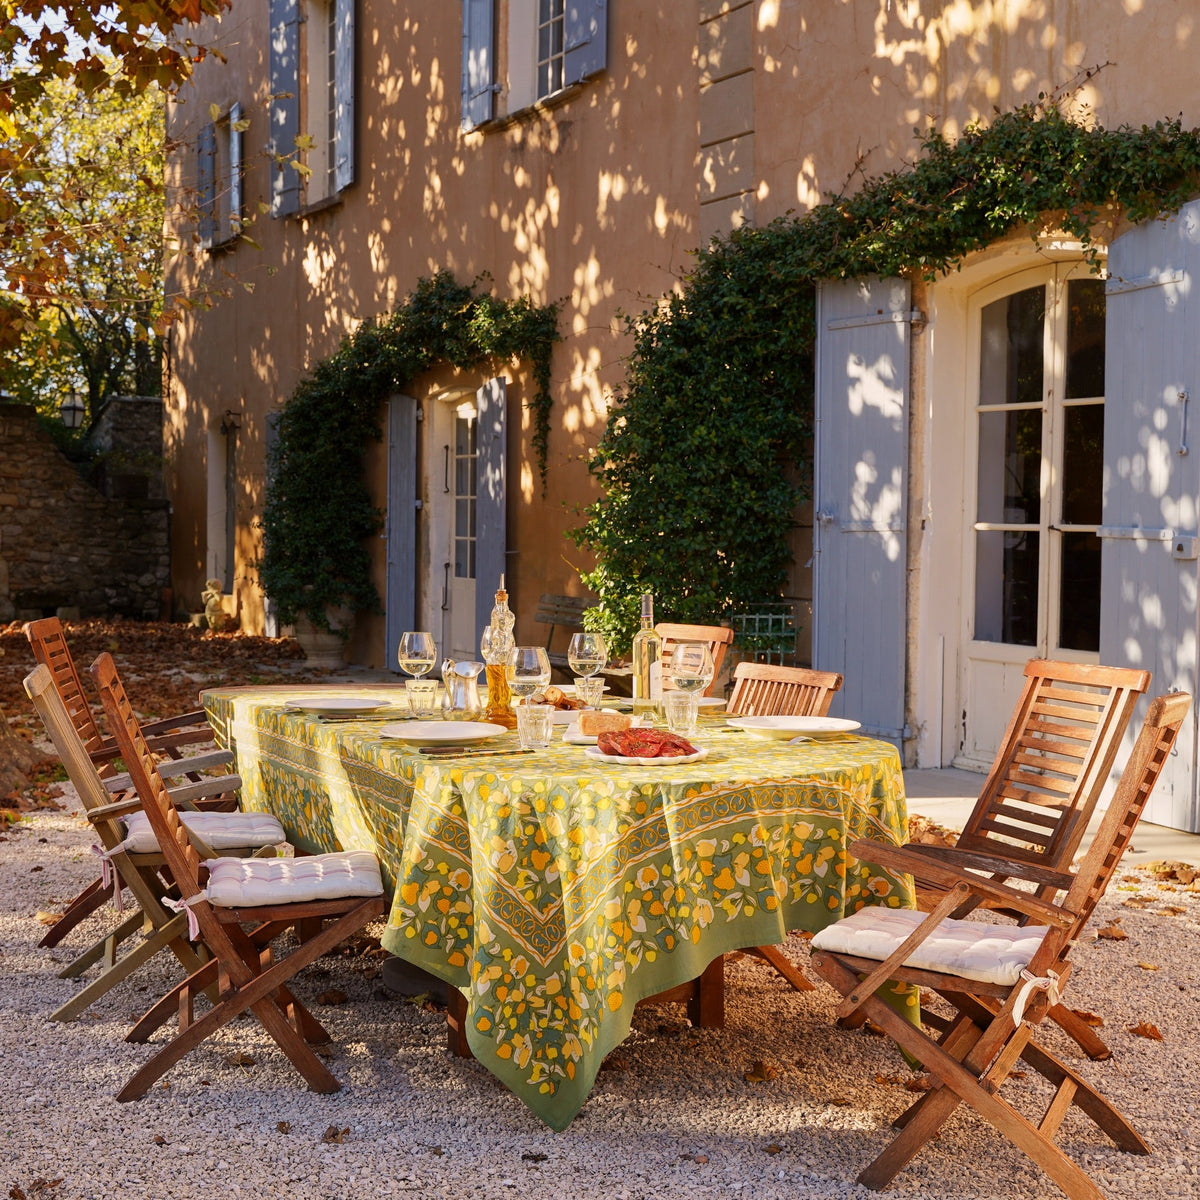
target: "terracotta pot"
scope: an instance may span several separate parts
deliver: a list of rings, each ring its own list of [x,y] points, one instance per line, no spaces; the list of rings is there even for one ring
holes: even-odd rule
[[[301,614],[294,624],[294,635],[304,651],[309,666],[318,670],[335,670],[345,665],[346,640],[337,632],[328,632],[313,625],[307,616]],[[340,609],[329,614],[330,625],[335,629],[347,628],[352,620],[352,614]]]

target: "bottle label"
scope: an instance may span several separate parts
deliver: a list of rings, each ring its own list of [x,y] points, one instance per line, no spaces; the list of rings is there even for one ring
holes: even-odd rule
[[[649,697],[656,705],[662,702],[662,666],[661,661],[653,661],[649,667]]]

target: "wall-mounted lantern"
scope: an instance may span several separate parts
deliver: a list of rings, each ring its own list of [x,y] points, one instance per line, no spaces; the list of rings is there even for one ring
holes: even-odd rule
[[[85,404],[79,392],[72,390],[60,404],[60,416],[66,428],[73,431],[79,429],[83,424],[86,412]]]

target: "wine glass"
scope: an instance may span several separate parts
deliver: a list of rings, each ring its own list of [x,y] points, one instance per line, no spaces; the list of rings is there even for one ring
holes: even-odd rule
[[[693,695],[698,695],[706,689],[713,679],[714,667],[711,650],[707,643],[684,642],[676,645],[673,650],[670,667],[672,681],[677,689]]]
[[[398,662],[401,669],[407,674],[419,678],[431,670],[436,660],[436,645],[432,634],[428,632],[404,632],[401,637],[398,650]]]
[[[509,655],[506,672],[512,694],[527,701],[530,696],[549,685],[551,678],[551,667],[546,650],[540,647],[515,646]]]
[[[602,669],[607,660],[607,646],[604,638],[599,632],[578,632],[571,637],[567,652],[568,663],[576,676],[586,678],[594,675]]]

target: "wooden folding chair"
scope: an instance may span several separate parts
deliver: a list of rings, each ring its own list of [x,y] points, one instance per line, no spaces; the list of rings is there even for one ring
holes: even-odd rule
[[[713,661],[714,673],[713,680],[702,694],[711,695],[720,678],[722,665],[728,648],[734,638],[734,629],[722,626],[716,626],[661,623],[654,626],[662,641],[663,683],[664,689],[673,687],[666,667],[677,644],[684,642],[708,643]]]
[[[1137,701],[1150,685],[1151,675],[1146,671],[1034,659],[1025,668],[1025,685],[979,797],[954,847],[919,844],[904,848],[923,860],[984,873],[1000,882],[1014,874],[1013,863],[1045,868],[1052,873],[1040,894],[1052,897],[1062,873],[1069,868],[1107,781]],[[1109,1050],[1095,1031],[1069,1010],[1060,1006],[1050,1015],[1094,1060],[1108,1057]],[[918,907],[929,910],[942,898],[939,890],[928,883],[918,889]],[[869,861],[885,867],[892,865],[891,851],[871,843]]]
[[[844,678],[840,674],[807,669],[743,662],[734,669],[734,687],[726,707],[728,713],[742,715],[822,716],[827,714],[834,693],[840,689]],[[764,960],[799,991],[813,990],[813,985],[777,946],[746,947],[744,951]]]
[[[165,871],[165,860],[143,816],[135,793],[113,798],[84,747],[45,666],[40,665],[24,679],[25,689],[37,710],[100,841],[99,852],[113,876],[113,886],[104,880],[101,896],[103,901],[127,888],[134,898],[133,910],[59,972],[61,978],[77,978],[97,962],[102,963],[101,974],[52,1014],[52,1019],[70,1021],[164,948],[169,948],[190,975],[206,961],[185,939],[186,921],[165,906],[173,886]],[[276,818],[257,813],[202,812],[185,814],[197,834],[197,843],[205,858],[219,854],[244,856],[262,852],[286,840],[285,832]],[[138,943],[118,958],[120,946],[140,933]],[[235,789],[241,782],[237,776],[225,777]]]
[[[296,973],[384,911],[384,897],[378,859],[368,852],[317,855],[294,859],[213,859],[203,863],[159,772],[109,655],[102,653],[91,667],[108,721],[181,896],[179,906],[191,914],[193,932],[201,935],[214,959],[183,982],[132,1030],[126,1040],[143,1040],[159,1024],[168,1005],[178,1014],[178,1032],[127,1083],[116,1098],[123,1101],[141,1097],[174,1063],[249,1008],[316,1092],[334,1092],[341,1085],[306,1043],[328,1043],[330,1035],[285,985]],[[274,958],[270,942],[289,927],[301,922],[330,922],[281,961]],[[193,1010],[196,996],[216,983],[218,995],[213,1007],[198,1018]]]
[[[117,794],[129,787],[128,775],[118,773],[112,763],[118,754],[111,738],[105,738],[99,729],[58,618],[45,618],[22,626],[37,661],[49,670],[51,679],[79,737],[109,791]],[[176,792],[178,798],[202,807],[231,809],[237,805],[232,794],[239,785],[221,777],[204,777],[203,772],[228,766],[236,760],[231,751],[215,750],[185,759],[180,752],[183,747],[211,742],[214,736],[203,711],[196,711],[146,724],[149,745],[157,753],[167,756],[171,764],[159,767],[169,777],[185,777],[191,782]],[[47,949],[56,945],[77,925],[106,903],[107,888],[102,875],[67,903],[63,916],[46,932],[39,945]]]
[[[862,1014],[872,1020],[930,1072],[935,1085],[894,1122],[901,1132],[857,1178],[866,1187],[882,1190],[938,1131],[960,1103],[967,1103],[1042,1168],[1071,1200],[1104,1200],[1097,1186],[1053,1141],[1070,1108],[1079,1108],[1123,1150],[1148,1155],[1150,1148],[1125,1117],[1092,1086],[1033,1039],[1033,1029],[1058,1002],[1072,972],[1069,957],[1123,855],[1187,713],[1191,697],[1180,693],[1154,699],[1099,830],[1076,874],[1047,879],[1046,869],[1014,863],[1010,875],[1043,887],[1067,888],[1061,902],[931,861],[911,847],[898,852],[892,864],[929,878],[943,889],[943,898],[929,914],[867,906],[820,932],[813,940],[812,967],[843,996],[838,1015]],[[923,1030],[909,1023],[876,994],[891,979],[933,990],[954,1009],[953,1019],[930,1018]],[[1021,1059],[1056,1089],[1037,1125],[999,1095],[1002,1086]],[[962,914],[983,903],[1022,915],[1028,924],[1008,925],[961,919]]]
[[[732,715],[749,716],[781,715],[796,716],[826,716],[833,696],[842,687],[843,677],[838,673],[741,661],[735,668],[733,689],[726,706],[726,712]]]

